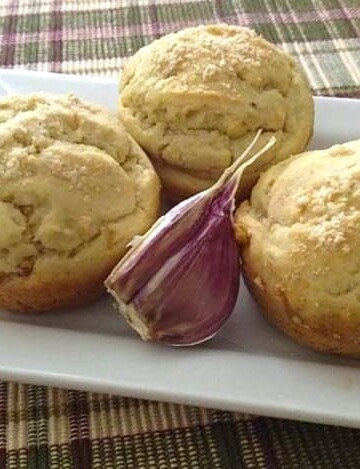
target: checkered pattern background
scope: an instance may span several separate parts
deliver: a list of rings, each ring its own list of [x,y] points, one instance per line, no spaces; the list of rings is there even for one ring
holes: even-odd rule
[[[279,45],[296,57],[307,73],[313,91],[317,94],[345,96],[359,96],[360,70],[360,0],[217,0],[212,1],[160,0],[1,0],[0,5],[0,66],[5,67],[18,67],[30,69],[67,73],[116,76],[123,62],[138,49],[160,36],[187,26],[203,23],[223,22],[252,27],[269,40]]]
[[[241,415],[241,414],[110,396],[11,383],[0,383],[0,468],[109,468],[140,469],[195,468],[199,469],[276,468],[355,468],[360,468],[360,431],[356,430]],[[66,73],[117,76],[122,63],[139,48],[160,36],[187,26],[203,23],[224,22],[252,27],[269,40],[279,45],[297,58],[307,74],[314,94],[320,95],[360,97],[360,0],[88,0],[0,0],[0,66]]]

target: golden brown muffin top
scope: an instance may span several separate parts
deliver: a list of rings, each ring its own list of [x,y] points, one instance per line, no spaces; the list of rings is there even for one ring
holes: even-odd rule
[[[237,211],[235,216],[236,234],[251,265],[251,269],[259,275],[259,281],[270,294],[284,294],[292,310],[299,312],[300,320],[315,317],[339,316],[350,319],[360,319],[360,139],[324,150],[308,152],[293,157],[269,169],[261,176],[252,193],[251,200],[243,203]]]
[[[146,219],[148,210],[153,218],[154,208],[148,209],[151,199],[150,193],[152,188],[156,200],[158,196],[159,186],[157,178],[149,162],[138,146],[127,134],[118,120],[97,106],[83,102],[72,95],[64,96],[54,96],[42,94],[32,94],[25,96],[12,96],[0,99],[0,274],[25,274],[30,272],[38,261],[56,255],[60,258],[74,258],[99,238],[106,237],[109,244],[126,243],[127,231],[125,220],[129,219],[128,238],[147,228],[149,223]],[[121,221],[121,230],[116,228]]]
[[[207,181],[216,179],[225,168],[242,153],[252,140],[257,130],[264,129],[258,143],[257,150],[274,134],[278,142],[262,161],[262,165],[281,160],[304,149],[312,133],[313,117],[313,104],[308,84],[302,72],[292,57],[247,28],[220,24],[189,28],[165,36],[138,51],[125,65],[120,85],[120,117],[127,129],[154,160],[160,160],[173,168],[182,170]],[[257,174],[259,168],[255,164],[251,170]],[[203,187],[199,180],[199,189]]]

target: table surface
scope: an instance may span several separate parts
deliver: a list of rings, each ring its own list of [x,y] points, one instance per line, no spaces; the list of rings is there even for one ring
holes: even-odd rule
[[[0,468],[127,468],[131,469],[204,468],[360,468],[360,430],[303,423],[186,406],[37,386],[0,382]],[[0,66],[65,73],[88,74],[116,77],[124,61],[138,49],[161,35],[192,25],[203,23],[224,22],[252,27],[265,37],[296,57],[307,73],[313,93],[317,95],[360,97],[360,0],[198,0],[1,0],[0,5]]]

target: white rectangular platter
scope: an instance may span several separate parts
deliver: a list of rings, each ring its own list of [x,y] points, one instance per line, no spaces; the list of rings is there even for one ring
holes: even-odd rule
[[[107,297],[87,308],[44,315],[13,315],[0,310],[0,379],[101,392],[254,413],[263,415],[350,426],[360,427],[360,361],[335,358],[314,353],[292,342],[263,319],[246,290],[243,287],[233,316],[217,336],[206,344],[190,348],[172,348],[143,343],[124,322]],[[23,93],[35,91],[72,92],[83,98],[103,105],[112,111],[116,110],[117,84],[111,80],[11,70],[0,70],[0,95],[18,92]],[[360,100],[316,98],[316,117],[314,136],[309,147],[320,148],[360,137]]]

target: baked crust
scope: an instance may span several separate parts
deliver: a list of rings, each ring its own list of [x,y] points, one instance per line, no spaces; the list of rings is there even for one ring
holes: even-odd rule
[[[303,73],[292,57],[263,39],[247,28],[225,25],[209,25],[186,29],[163,37],[138,51],[127,63],[122,73],[119,102],[120,118],[129,132],[148,154],[156,166],[166,191],[177,198],[187,197],[213,184],[222,172],[244,151],[260,128],[264,131],[254,151],[260,148],[274,135],[277,143],[245,173],[240,190],[242,196],[246,196],[264,168],[304,149],[312,134],[314,114],[314,107],[308,83]]]
[[[43,94],[22,95],[0,99],[0,306],[11,311],[28,312],[44,311],[90,303],[104,292],[103,281],[125,252],[133,236],[144,233],[158,217],[160,202],[160,185],[158,177],[144,152],[126,132],[118,119],[96,106],[82,101],[73,96],[55,96]]]
[[[263,282],[261,275],[257,272],[252,272],[245,253],[244,257],[243,270],[245,282],[252,296],[267,319],[281,330],[287,335],[299,343],[307,346],[317,351],[343,355],[356,358],[360,357],[360,341],[355,337],[360,337],[360,329],[358,321],[351,323],[345,323],[339,319],[335,319],[331,324],[327,324],[322,321],[302,321],[300,314],[292,309],[286,296],[285,292],[270,292],[260,287],[259,283]],[[337,331],[341,331],[341,336]]]
[[[253,190],[250,201],[243,202],[235,214],[235,232],[241,247],[244,277],[251,293],[266,317],[292,338],[316,350],[356,357],[360,356],[360,147],[360,140],[332,147],[326,150],[309,152],[298,155],[267,170],[260,178]]]

